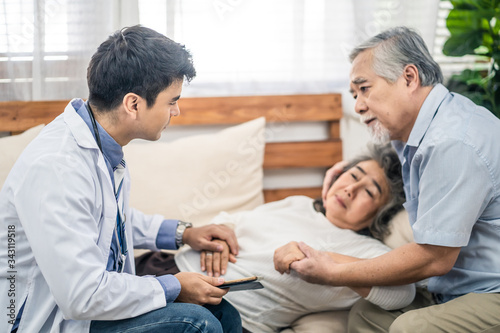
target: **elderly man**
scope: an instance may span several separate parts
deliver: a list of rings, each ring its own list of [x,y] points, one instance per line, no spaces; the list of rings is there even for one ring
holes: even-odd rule
[[[400,311],[387,312],[362,300],[350,311],[349,332],[498,332],[500,328],[500,222],[500,150],[497,145],[500,141],[500,120],[483,107],[478,106],[463,96],[449,92],[441,83],[443,79],[440,68],[430,55],[421,37],[409,28],[399,27],[384,32],[370,39],[352,51],[351,90],[356,102],[356,110],[376,141],[391,140],[400,157],[407,200],[405,207],[408,212],[414,234],[415,242],[401,247],[377,258],[345,264],[337,263],[328,256],[307,246],[301,247],[307,258],[290,265],[306,281],[337,286],[341,285],[354,286],[399,285],[428,279],[427,289],[419,294],[412,305]],[[330,184],[334,171],[333,167],[328,173],[324,184]]]

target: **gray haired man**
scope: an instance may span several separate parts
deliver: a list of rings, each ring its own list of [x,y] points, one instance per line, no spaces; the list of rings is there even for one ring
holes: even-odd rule
[[[443,77],[439,66],[432,58],[422,38],[412,30],[402,26],[384,31],[352,50],[351,93],[356,100],[355,109],[376,141],[391,141],[401,160],[406,199],[405,207],[409,215],[415,241],[377,258],[345,264],[328,262],[329,272],[320,283],[353,286],[399,285],[428,279],[427,289],[418,295],[412,305],[399,311],[386,312],[362,300],[352,308],[349,320],[349,332],[500,332],[500,220],[500,150],[497,145],[500,140],[500,120],[483,107],[478,106],[463,96],[450,92],[441,84]],[[305,260],[292,266],[303,278],[318,281],[315,266]],[[335,171],[333,167],[327,174],[325,184]]]

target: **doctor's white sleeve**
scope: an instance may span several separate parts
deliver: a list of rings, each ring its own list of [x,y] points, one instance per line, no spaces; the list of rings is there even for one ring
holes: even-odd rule
[[[105,271],[109,253],[112,231],[116,222],[116,210],[106,209],[102,217],[99,207],[102,196],[99,177],[89,167],[69,168],[67,161],[67,153],[63,153],[43,157],[33,162],[26,172],[23,180],[14,196],[17,211],[36,261],[36,269],[41,273],[65,319],[86,320],[118,320],[137,316],[162,307],[166,305],[164,292],[159,282],[153,277],[140,277],[130,274]],[[33,191],[33,184],[37,184],[37,190]],[[109,235],[109,239],[103,235]]]

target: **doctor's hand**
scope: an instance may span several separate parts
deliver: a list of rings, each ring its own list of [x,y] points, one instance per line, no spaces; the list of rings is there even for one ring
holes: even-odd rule
[[[224,282],[223,278],[208,277],[198,273],[184,272],[175,274],[175,276],[179,281],[181,285],[181,290],[176,300],[179,302],[196,304],[200,305],[209,304],[215,305],[220,303],[223,297],[230,289],[221,289],[217,287]]]
[[[322,200],[326,202],[326,197],[329,189],[334,181],[335,177],[340,175],[345,167],[348,165],[348,161],[343,161],[336,163],[334,166],[327,170],[327,171],[324,178],[322,190]]]
[[[200,256],[200,263],[201,269],[204,273],[206,271],[208,276],[218,277],[222,275],[226,274],[227,267],[229,261],[233,263],[237,261],[235,256],[229,251],[229,246],[226,241],[218,240],[214,240],[215,243],[222,244],[223,248],[222,252],[201,251]]]
[[[294,262],[305,258],[305,254],[301,251],[297,242],[291,242],[275,250],[274,255],[274,261],[275,269],[282,274],[285,273],[290,274],[290,265]]]
[[[298,242],[299,249],[305,254],[305,258],[299,261],[291,262],[290,268],[297,272],[300,278],[308,282],[316,284],[330,285],[334,276],[332,269],[338,263],[326,252],[316,250],[302,242]]]
[[[221,244],[213,240],[217,239],[225,241],[228,245],[231,253],[236,256],[238,253],[239,248],[235,233],[232,229],[227,226],[223,225],[210,224],[205,226],[196,228],[187,228],[184,233],[183,238],[183,243],[191,246],[195,250],[200,251],[205,250],[215,252],[222,252],[224,248]]]

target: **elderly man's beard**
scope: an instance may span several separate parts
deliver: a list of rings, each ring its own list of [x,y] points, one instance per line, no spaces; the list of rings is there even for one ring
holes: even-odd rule
[[[375,144],[384,144],[390,141],[390,134],[387,128],[386,128],[376,119],[372,125],[368,127],[368,131],[371,137]],[[365,123],[366,118],[361,116],[360,121],[363,123]]]

